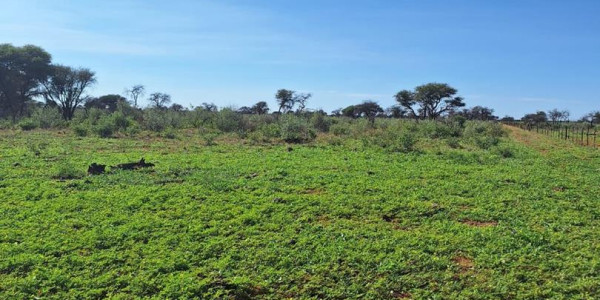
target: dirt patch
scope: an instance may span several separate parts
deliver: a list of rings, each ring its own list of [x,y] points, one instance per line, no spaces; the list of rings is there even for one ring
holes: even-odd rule
[[[463,256],[458,256],[454,258],[453,257],[453,262],[460,268],[462,272],[465,272],[474,268],[474,264],[473,260],[467,257]]]
[[[412,299],[412,295],[410,293],[404,292],[391,291],[390,294],[392,298],[397,299]]]
[[[556,186],[558,187],[554,187],[552,190],[556,192],[563,192],[568,189],[566,188],[568,187],[560,186]]]
[[[464,220],[460,222],[467,225],[468,225],[472,227],[493,227],[498,225],[498,222],[496,221],[480,221],[468,220]]]

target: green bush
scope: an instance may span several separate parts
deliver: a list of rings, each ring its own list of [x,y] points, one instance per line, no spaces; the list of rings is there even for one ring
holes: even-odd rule
[[[157,109],[146,109],[144,113],[143,125],[145,129],[155,132],[161,132],[167,128],[171,125],[171,121],[168,114],[164,111]]]
[[[318,113],[314,113],[311,118],[310,121],[313,128],[320,132],[329,132],[331,124],[331,122],[327,117],[322,114]]]
[[[115,129],[111,119],[109,118],[103,118],[104,120],[99,121],[97,125],[93,128],[94,131],[99,137],[106,138],[112,137],[115,131]]]
[[[84,124],[78,124],[72,127],[74,134],[80,137],[84,137],[88,135],[89,131],[89,126],[88,126]]]
[[[506,134],[500,125],[496,123],[479,121],[471,121],[466,124],[464,132],[464,137],[469,140],[473,143],[478,147],[482,149],[489,149],[494,146],[495,146],[500,142],[500,138]]]
[[[417,139],[413,133],[409,132],[405,132],[399,136],[399,150],[402,152],[411,152],[415,150],[415,146],[417,142]]]
[[[18,125],[23,131],[27,131],[35,129],[39,126],[38,125],[34,120],[27,118],[29,119],[24,119],[19,122]]]
[[[85,172],[74,167],[71,163],[64,161],[59,164],[56,168],[55,174],[53,177],[56,179],[66,180],[69,179],[76,179],[81,178],[85,176]]]
[[[280,121],[281,139],[287,142],[292,143],[302,143],[311,141],[316,138],[316,133],[311,129],[309,127],[308,123],[302,118],[292,115],[282,115]]]
[[[344,122],[338,122],[340,123],[332,124],[330,127],[330,132],[337,136],[345,136],[350,134],[350,131],[349,124]]]
[[[242,125],[242,115],[236,112],[229,108],[225,108],[218,112],[215,124],[217,129],[223,132],[236,132],[242,130],[243,126]]]
[[[49,107],[43,107],[45,108],[38,109],[33,113],[32,118],[38,122],[40,128],[46,129],[51,128],[57,128],[62,127],[66,124],[64,120],[58,109]]]

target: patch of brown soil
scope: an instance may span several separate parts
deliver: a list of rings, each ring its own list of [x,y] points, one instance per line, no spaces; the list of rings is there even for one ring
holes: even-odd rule
[[[478,221],[468,220],[464,220],[460,222],[462,223],[473,227],[493,227],[498,225],[498,222],[496,221]]]
[[[453,259],[453,261],[454,263],[459,266],[462,272],[465,272],[474,268],[474,265],[473,260],[467,257],[463,256],[458,256]]]

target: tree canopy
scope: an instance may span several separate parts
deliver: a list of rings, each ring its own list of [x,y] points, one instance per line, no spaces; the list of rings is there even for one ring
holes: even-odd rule
[[[438,118],[444,114],[453,111],[457,108],[465,106],[465,104],[462,97],[456,97],[457,90],[444,83],[428,83],[428,84],[417,86],[414,91],[404,90],[398,92],[395,96],[396,101],[403,107],[410,111],[415,118],[430,119],[434,119]]]
[[[77,108],[87,99],[84,95],[86,89],[93,85],[96,81],[95,73],[86,68],[76,68],[60,65],[54,65],[49,79],[43,83],[44,88],[43,95],[47,104],[58,107],[62,115],[65,120],[71,120]]]
[[[24,114],[28,104],[35,97],[41,95],[40,85],[45,82],[52,71],[51,64],[51,55],[41,48],[36,46],[28,45],[21,47],[16,47],[10,44],[0,44],[0,111],[9,116],[15,121],[18,117]]]

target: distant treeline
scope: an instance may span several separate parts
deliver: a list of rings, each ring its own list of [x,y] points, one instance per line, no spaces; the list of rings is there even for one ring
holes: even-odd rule
[[[123,95],[115,94],[94,97],[87,94],[88,89],[96,83],[96,75],[92,70],[85,68],[76,68],[52,63],[51,55],[40,47],[29,45],[18,47],[8,44],[0,44],[0,119],[4,120],[1,127],[10,127],[16,124],[23,128],[45,128],[86,125],[96,125],[99,120],[108,115],[115,120],[117,128],[127,122],[138,124],[142,128],[152,130],[160,130],[182,126],[197,127],[204,126],[208,122],[214,123],[216,128],[227,131],[229,126],[224,124],[245,120],[244,116],[272,116],[276,118],[281,115],[303,116],[308,119],[329,116],[357,119],[362,118],[373,124],[376,118],[405,118],[419,120],[437,120],[447,118],[460,118],[487,121],[499,119],[491,108],[479,106],[467,108],[462,97],[456,96],[458,90],[444,83],[430,83],[419,86],[412,90],[403,90],[394,95],[397,104],[384,109],[376,101],[366,100],[360,103],[337,109],[328,114],[322,110],[308,109],[307,105],[312,95],[308,93],[300,93],[286,89],[280,89],[275,94],[277,107],[271,111],[266,101],[259,101],[253,105],[238,108],[228,107],[220,109],[212,103],[187,107],[173,102],[169,94],[161,92],[146,93],[146,87],[138,84],[126,89]],[[554,110],[549,112],[539,112],[527,115],[521,119],[527,122],[539,122],[565,120],[569,120],[569,112]],[[585,116],[582,120],[593,124],[600,122],[600,112],[596,111]],[[139,103],[145,99],[149,105],[142,108]],[[514,118],[508,116],[499,120],[512,121]]]

